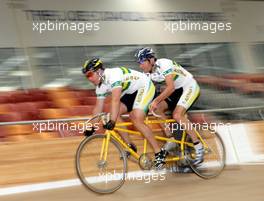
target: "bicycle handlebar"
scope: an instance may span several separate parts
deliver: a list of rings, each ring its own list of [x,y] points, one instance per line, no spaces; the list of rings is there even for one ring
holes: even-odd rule
[[[152,116],[154,116],[158,118],[161,118],[162,120],[162,116],[155,113],[154,110],[150,112],[154,115]]]
[[[107,115],[107,113],[103,112],[101,113],[99,113],[95,115],[86,122],[89,122],[93,120],[98,118],[102,118],[102,117]]]
[[[155,114],[155,110],[150,111],[150,107],[149,105],[149,110],[152,114],[154,116],[161,119],[165,119],[160,115],[159,116],[156,112]]]
[[[99,113],[90,118],[87,122],[89,122],[95,119],[100,118],[102,119],[100,120],[104,120],[103,117],[108,115],[108,113],[104,112],[100,113]],[[162,116],[157,114],[157,112],[156,114],[154,110],[150,112],[154,115],[152,116],[154,116],[158,118],[163,119],[163,117]]]

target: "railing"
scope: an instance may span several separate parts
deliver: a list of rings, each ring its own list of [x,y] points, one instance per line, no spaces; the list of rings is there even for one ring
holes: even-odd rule
[[[261,118],[264,120],[264,115],[262,111],[264,108],[264,106],[253,106],[249,107],[244,107],[228,108],[214,109],[198,110],[194,110],[187,112],[191,114],[200,113],[210,113],[215,112],[213,113],[226,112],[247,111],[256,110],[257,110]],[[80,117],[78,118],[69,118],[57,119],[41,120],[23,121],[5,122],[0,122],[0,126],[13,125],[24,125],[36,123],[40,123],[57,122],[67,122],[82,121],[86,121],[90,119],[87,117]],[[126,115],[121,115],[124,117],[128,117],[127,113]]]

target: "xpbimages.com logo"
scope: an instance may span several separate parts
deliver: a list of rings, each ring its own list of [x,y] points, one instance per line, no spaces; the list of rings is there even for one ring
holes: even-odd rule
[[[153,171],[145,172],[139,172],[129,173],[125,175],[125,180],[132,181],[142,181],[147,184],[151,183],[151,181],[164,181],[166,178],[166,171],[159,171],[159,172],[152,170]],[[123,178],[123,173],[117,172],[116,170],[112,171],[114,172],[100,173],[99,174],[97,177],[93,178],[94,182],[100,182],[104,181],[106,183],[113,181],[119,180]]]
[[[170,22],[165,22],[164,25],[164,30],[173,34],[178,32],[181,31],[206,31],[211,33],[214,34],[221,31],[231,31],[232,29],[232,23],[228,22],[227,23],[223,22],[192,22],[188,20],[189,21]]]
[[[48,122],[37,123],[39,122],[33,123],[33,131],[41,133],[43,132],[50,131],[75,131],[79,133],[82,133],[87,130],[91,130],[92,128],[96,131],[97,130],[99,130],[99,123],[95,123],[93,124],[89,122],[62,122],[50,121],[46,121]]]
[[[213,122],[209,123],[205,122],[201,123],[195,123],[191,122],[187,123],[187,124],[181,121],[177,122],[179,123],[165,123],[165,125],[164,129],[169,131],[172,133],[174,133],[178,131],[191,130],[196,130],[209,131],[212,133],[216,132],[219,128],[224,127],[228,127],[232,125],[229,123],[217,123]]]
[[[49,21],[35,22],[35,20],[32,24],[32,30],[40,33],[40,34],[47,31],[72,31],[76,32],[80,34],[86,33],[94,31],[98,31],[100,30],[100,26],[99,22],[69,22],[55,21],[51,21],[47,20]]]

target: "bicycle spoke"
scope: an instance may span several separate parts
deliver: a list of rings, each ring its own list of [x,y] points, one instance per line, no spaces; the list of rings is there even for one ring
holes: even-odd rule
[[[76,157],[76,162],[77,172],[79,177],[84,185],[91,190],[98,193],[110,193],[115,191],[121,187],[125,180],[125,174],[127,169],[126,156],[120,159],[120,155],[124,156],[124,154],[120,147],[116,142],[111,139],[108,144],[107,160],[104,160],[104,157],[100,157],[102,154],[102,148],[97,149],[104,146],[101,146],[105,143],[106,139],[104,135],[96,135],[85,139],[78,149]]]
[[[225,151],[223,143],[220,137],[216,132],[208,130],[201,130],[199,132],[204,142],[208,147],[205,151],[204,158],[202,163],[197,165],[192,165],[192,160],[195,158],[194,149],[187,146],[186,147],[187,152],[191,152],[188,155],[189,162],[191,167],[196,174],[201,177],[207,179],[215,177],[220,174],[223,169],[224,169],[225,163]]]

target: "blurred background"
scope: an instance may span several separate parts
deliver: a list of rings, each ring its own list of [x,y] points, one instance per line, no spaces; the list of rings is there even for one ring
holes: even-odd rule
[[[211,1],[205,0],[184,2],[167,0],[162,2],[157,0],[132,1],[106,1],[100,0],[78,1],[73,4],[70,0],[48,2],[25,0],[1,0],[0,21],[1,25],[0,44],[0,122],[68,117],[89,114],[90,110],[89,105],[95,102],[91,99],[84,99],[91,94],[86,90],[95,88],[80,74],[80,68],[84,60],[96,56],[101,57],[107,67],[125,66],[139,70],[134,58],[135,50],[143,46],[149,46],[153,48],[158,58],[165,57],[177,61],[195,76],[202,88],[202,94],[194,109],[228,109],[216,113],[222,118],[230,120],[260,120],[263,115],[259,107],[263,106],[264,80],[264,35],[263,12],[264,4],[260,1]],[[213,34],[209,31],[174,31],[166,30],[166,23],[176,23],[180,21],[197,22],[218,22],[231,23],[232,30],[226,31],[217,31]],[[82,22],[99,23],[99,30],[93,30],[82,33],[70,30],[46,30],[41,33],[33,29],[33,23],[48,22],[57,22],[78,23]],[[238,111],[231,108],[257,107]],[[52,115],[49,115],[49,108],[53,108]],[[81,112],[80,114],[75,109],[78,105]]]

